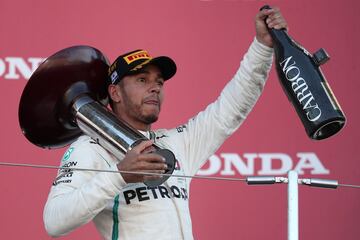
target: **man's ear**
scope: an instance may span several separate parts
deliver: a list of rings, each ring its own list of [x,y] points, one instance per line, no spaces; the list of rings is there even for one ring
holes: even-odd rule
[[[109,95],[113,102],[120,102],[121,100],[120,92],[118,88],[120,88],[117,85],[111,84],[108,87],[108,91]]]

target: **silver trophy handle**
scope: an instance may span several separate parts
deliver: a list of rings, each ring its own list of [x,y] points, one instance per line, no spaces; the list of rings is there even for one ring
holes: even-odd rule
[[[92,99],[87,95],[83,95],[76,100],[72,106],[73,114],[79,128],[87,135],[91,137],[100,145],[112,153],[115,157],[124,155],[124,154],[142,141],[148,140],[148,138],[127,124],[119,120],[114,114],[99,103]],[[175,157],[173,153],[166,149],[162,149],[155,144],[153,144],[156,153],[162,156],[166,159],[166,163],[168,167],[165,173],[167,175],[157,180],[143,182],[150,187],[156,187],[166,181],[173,172],[175,168]]]

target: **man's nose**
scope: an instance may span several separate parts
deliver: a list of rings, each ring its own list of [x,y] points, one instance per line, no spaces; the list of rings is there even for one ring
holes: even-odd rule
[[[150,88],[150,92],[154,92],[159,93],[161,89],[161,87],[158,83],[154,83],[152,84],[151,84]]]

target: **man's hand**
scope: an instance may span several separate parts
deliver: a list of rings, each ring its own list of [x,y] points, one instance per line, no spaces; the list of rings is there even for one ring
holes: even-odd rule
[[[142,142],[131,150],[127,152],[124,159],[117,165],[118,171],[132,171],[136,172],[137,171],[141,172],[154,173],[165,173],[167,167],[165,159],[161,156],[157,154],[153,153],[154,149],[152,146],[153,142],[151,140],[147,141]],[[143,181],[153,180],[161,178],[161,176],[155,175],[148,175],[132,174],[120,173],[126,183],[145,182]]]
[[[288,29],[287,23],[283,17],[279,9],[279,8],[274,7],[276,8],[268,9],[264,9],[257,14],[255,18],[256,36],[257,40],[261,43],[269,47],[273,47],[273,42],[269,32],[267,29],[266,24],[270,28],[278,29],[282,29],[283,28]]]

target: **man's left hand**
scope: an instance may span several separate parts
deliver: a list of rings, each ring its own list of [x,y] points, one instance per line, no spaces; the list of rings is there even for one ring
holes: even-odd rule
[[[264,9],[257,14],[255,18],[256,36],[257,40],[261,43],[269,47],[273,47],[273,42],[267,27],[277,29],[281,29],[283,28],[288,29],[287,23],[281,13],[279,9],[280,8],[275,7],[271,9]]]

